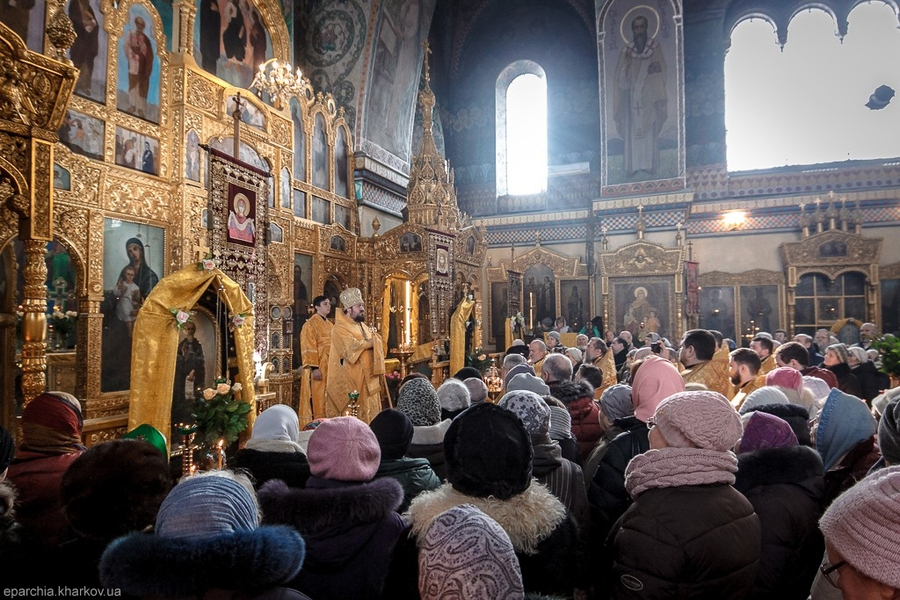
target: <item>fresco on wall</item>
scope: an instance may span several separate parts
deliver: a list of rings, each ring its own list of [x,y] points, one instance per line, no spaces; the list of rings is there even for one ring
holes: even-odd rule
[[[41,0],[0,0],[0,20],[22,38],[29,49],[38,52],[43,52],[43,47],[45,24],[45,2]]]
[[[160,87],[160,64],[154,29],[154,22],[147,8],[139,4],[135,4],[130,7],[122,36],[118,43],[116,106],[118,110],[155,123],[159,123]]]
[[[374,52],[370,91],[366,106],[367,124],[365,138],[403,160],[409,160],[414,111],[424,50],[422,44],[427,34],[427,24],[430,20],[434,5],[433,1],[390,0],[383,3]]]
[[[73,152],[97,160],[103,160],[103,147],[105,126],[103,121],[85,114],[71,110],[67,110],[62,126],[58,132],[60,141]]]
[[[204,70],[238,87],[249,88],[259,65],[273,56],[271,38],[260,12],[252,2],[233,0],[198,0],[194,30],[194,53],[198,63]]]
[[[676,69],[677,65],[676,30],[673,23],[671,1],[664,0],[642,3],[635,0],[619,0],[607,11],[604,26],[604,57],[605,120],[607,165],[607,184],[614,184],[670,178],[679,176]]]
[[[107,35],[104,29],[104,17],[100,9],[99,0],[69,0],[66,11],[71,20],[77,37],[68,53],[73,65],[80,70],[74,93],[85,98],[101,103],[105,102],[107,78]]]

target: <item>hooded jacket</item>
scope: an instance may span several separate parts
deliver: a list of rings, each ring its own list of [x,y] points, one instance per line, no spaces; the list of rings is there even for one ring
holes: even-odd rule
[[[308,480],[306,489],[289,488],[281,481],[271,481],[258,490],[264,523],[292,525],[303,536],[307,547],[307,559],[303,569],[290,585],[315,599],[330,598],[380,599],[392,551],[407,526],[396,510],[403,500],[403,492],[399,483],[391,478],[376,479],[369,483],[350,483],[326,480],[313,476]]]
[[[762,551],[757,579],[747,598],[754,599],[781,598],[785,600],[806,600],[824,552],[824,541],[818,526],[818,520],[822,513],[825,487],[822,460],[814,450],[806,445],[793,447],[768,448],[738,455],[738,470],[734,487],[749,500],[759,518],[762,537]]]

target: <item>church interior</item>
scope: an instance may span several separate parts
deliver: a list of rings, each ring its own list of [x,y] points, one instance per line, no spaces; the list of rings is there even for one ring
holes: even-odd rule
[[[889,157],[735,171],[728,167],[726,137],[726,61],[735,28],[751,18],[771,25],[773,45],[789,45],[792,20],[811,7],[830,16],[837,37],[850,36],[859,0],[552,0],[520,2],[505,0],[27,0],[0,0],[0,424],[14,432],[24,404],[47,389],[71,392],[83,405],[85,446],[123,436],[136,403],[170,402],[213,385],[217,377],[238,378],[258,408],[280,402],[300,410],[300,331],[320,294],[336,300],[347,287],[361,289],[369,324],[381,333],[390,372],[424,371],[437,383],[473,357],[501,354],[516,337],[541,337],[561,315],[574,333],[602,318],[601,332],[629,330],[639,343],[651,332],[675,342],[695,326],[718,330],[741,346],[761,331],[811,334],[824,327],[853,344],[864,321],[887,333],[900,333],[900,144]],[[506,92],[521,75],[542,81],[546,111],[546,156],[539,190],[521,193],[510,173],[517,156]],[[176,379],[176,350],[183,339],[204,349],[190,381]],[[900,84],[896,61],[872,61],[884,83]],[[873,112],[895,131],[900,109],[894,101]],[[136,317],[151,306],[171,316],[151,324]],[[896,0],[883,3],[895,29],[900,13]],[[821,127],[841,128],[842,116]]]

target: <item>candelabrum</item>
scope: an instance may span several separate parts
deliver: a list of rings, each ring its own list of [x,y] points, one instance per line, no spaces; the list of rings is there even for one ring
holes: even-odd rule
[[[305,89],[305,83],[303,79],[301,70],[297,67],[296,72],[292,72],[289,63],[280,63],[274,58],[261,63],[250,88],[255,89],[260,96],[264,93],[268,94],[276,105],[280,105],[285,100],[291,96],[301,96]]]
[[[358,417],[359,407],[359,392],[355,390],[352,392],[348,393],[349,402],[345,411],[345,416],[349,416]]]

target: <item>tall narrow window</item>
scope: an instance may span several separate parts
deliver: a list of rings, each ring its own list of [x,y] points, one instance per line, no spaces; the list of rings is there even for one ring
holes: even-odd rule
[[[496,127],[497,160],[496,158],[497,195],[523,195],[540,193],[547,190],[547,90],[546,79],[543,69],[533,61],[518,61],[508,66],[498,77],[496,89],[497,110]]]
[[[883,84],[900,91],[900,65],[889,57],[900,56],[900,31],[897,27],[897,17],[888,3],[857,4],[848,17],[848,33],[843,40],[835,36],[836,24],[831,14],[816,8],[798,13],[790,22],[784,49],[778,47],[772,24],[761,19],[745,20],[734,27],[725,64],[725,94],[727,158],[729,172],[733,171],[865,159],[893,158],[900,155],[900,145],[896,134],[900,129],[900,107],[896,98],[881,110],[866,106],[871,95]]]

